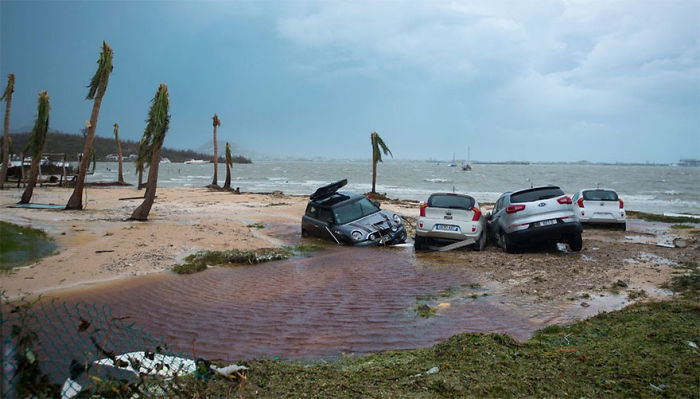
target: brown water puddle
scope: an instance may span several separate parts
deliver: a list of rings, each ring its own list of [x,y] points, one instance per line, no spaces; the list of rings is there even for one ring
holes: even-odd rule
[[[75,291],[59,298],[70,303],[80,301],[110,307],[115,315],[126,316],[156,337],[163,337],[171,348],[211,359],[233,360],[277,356],[287,358],[334,355],[343,352],[359,353],[430,346],[460,332],[500,332],[524,339],[537,327],[517,312],[500,310],[494,303],[495,297],[472,298],[438,297],[427,303],[452,302],[451,306],[439,310],[438,314],[427,318],[418,316],[414,310],[418,298],[434,295],[450,287],[469,286],[473,281],[465,267],[441,265],[432,266],[415,257],[411,248],[357,248],[335,247],[310,257],[252,266],[215,268],[189,276],[166,275],[132,279]]]

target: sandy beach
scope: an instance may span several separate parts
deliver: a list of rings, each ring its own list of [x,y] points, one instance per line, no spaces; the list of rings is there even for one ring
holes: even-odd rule
[[[2,288],[9,298],[30,296],[146,274],[166,272],[185,256],[199,250],[249,249],[289,245],[289,238],[299,241],[298,226],[308,198],[301,196],[289,196],[279,192],[271,194],[235,194],[199,188],[158,188],[156,202],[146,223],[126,220],[142,200],[125,198],[137,197],[143,193],[133,188],[97,188],[89,187],[84,211],[7,208],[21,197],[20,189],[0,190],[0,204],[4,209],[0,220],[46,231],[59,245],[55,254],[1,276]],[[688,230],[671,229],[669,224],[629,220],[627,232],[605,229],[585,229],[584,248],[579,255],[558,251],[536,251],[513,255],[504,253],[491,244],[484,252],[458,251],[437,255],[434,262],[457,261],[483,275],[485,281],[501,286],[504,291],[516,296],[529,296],[542,301],[571,297],[581,292],[603,292],[619,280],[627,285],[626,290],[644,290],[650,296],[665,296],[658,286],[669,280],[676,264],[700,261],[697,239]],[[32,202],[39,204],[64,204],[71,193],[71,189],[42,187],[35,190]],[[381,205],[406,217],[415,217],[418,204],[402,202],[389,203]],[[682,238],[687,244],[686,248],[667,247],[676,238]]]

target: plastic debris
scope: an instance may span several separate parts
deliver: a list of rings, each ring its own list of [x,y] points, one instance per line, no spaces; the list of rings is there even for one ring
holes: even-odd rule
[[[694,342],[689,340],[688,345],[695,349],[698,349],[698,345]]]

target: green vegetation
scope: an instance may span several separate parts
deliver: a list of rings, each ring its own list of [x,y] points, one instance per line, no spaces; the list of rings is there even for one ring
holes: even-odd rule
[[[347,355],[334,362],[294,362],[267,360],[257,360],[244,363],[250,368],[244,377],[245,384],[224,381],[220,378],[204,381],[187,376],[179,385],[191,387],[193,396],[286,397],[422,397],[648,397],[660,395],[666,397],[697,397],[700,389],[697,371],[700,367],[699,351],[690,344],[699,342],[700,312],[696,304],[676,300],[672,302],[635,304],[622,311],[603,314],[569,326],[550,326],[540,330],[530,341],[518,342],[507,336],[496,334],[459,334],[431,348],[380,353],[364,356]]]
[[[76,134],[66,133],[52,130],[47,137],[46,142],[45,153],[65,153],[69,161],[77,161],[76,154],[82,151],[84,143],[84,139],[82,135],[77,133]],[[169,149],[165,147],[161,149],[161,157],[167,157],[173,162],[182,162],[192,159],[210,159],[212,154],[205,154],[189,150],[181,150]],[[113,137],[108,138],[104,137],[95,136],[93,146],[98,160],[104,160],[107,155],[117,153],[116,145]],[[131,154],[138,154],[140,142],[129,140],[120,140],[123,154],[126,158]],[[27,144],[30,132],[24,133],[12,133],[10,135],[14,148],[24,148]],[[232,156],[233,162],[238,164],[251,163],[251,160],[240,155]]]
[[[43,231],[4,222],[0,222],[0,270],[4,270],[23,265],[33,260],[40,258],[49,254],[55,250],[56,244]]]
[[[251,265],[270,261],[286,259],[292,256],[293,252],[286,248],[265,248],[256,250],[239,250],[217,251],[199,251],[185,258],[186,263],[174,266],[172,270],[179,274],[190,274],[204,270],[210,265],[237,264]]]
[[[667,216],[656,214],[642,212],[636,211],[627,211],[627,217],[634,219],[642,219],[646,221],[654,222],[677,223],[693,223],[697,224],[700,223],[700,219],[691,217],[685,217]]]

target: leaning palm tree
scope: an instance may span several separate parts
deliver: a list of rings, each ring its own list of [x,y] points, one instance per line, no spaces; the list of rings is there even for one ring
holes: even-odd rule
[[[214,172],[212,184],[209,186],[214,187],[218,187],[218,179],[217,175],[218,169],[218,155],[217,132],[217,127],[221,124],[218,117],[215,113],[212,119],[213,121],[213,134],[214,156]]]
[[[377,163],[382,161],[381,153],[387,154],[392,156],[391,152],[387,146],[377,132],[371,132],[371,139],[373,156],[372,160],[373,164],[372,175],[372,189],[371,193],[376,193],[375,189],[376,185],[376,181]]]
[[[42,156],[48,130],[50,105],[49,104],[49,97],[46,91],[39,94],[37,116],[33,130],[29,139],[28,147],[32,154],[32,161],[27,185],[19,203],[22,204],[29,204],[37,181]]]
[[[82,157],[74,190],[67,204],[65,209],[82,209],[82,196],[85,178],[89,161],[89,157],[97,125],[99,112],[102,100],[107,88],[110,75],[113,69],[112,61],[113,57],[113,52],[111,48],[107,43],[103,41],[103,46],[98,63],[98,68],[88,87],[90,89],[85,99],[94,99],[93,107],[89,124]]]
[[[2,166],[0,170],[0,189],[4,188],[4,184],[7,177],[9,158],[9,121],[12,98],[12,93],[14,92],[15,74],[8,74],[8,84],[0,101],[2,100],[6,101],[6,109],[4,123],[4,132],[2,150]]]
[[[225,152],[226,173],[226,177],[225,182],[223,188],[227,190],[230,190],[231,177],[231,168],[233,164],[233,158],[231,152],[230,143],[228,142],[226,143]]]
[[[123,172],[122,163],[122,152],[118,133],[119,127],[118,123],[114,123],[113,128],[114,126],[114,131],[115,139],[117,147],[118,163],[118,183],[120,184],[124,184]]]
[[[152,101],[152,105],[149,113],[148,122],[143,136],[146,140],[148,148],[147,152],[150,164],[146,189],[143,203],[131,214],[131,219],[145,221],[147,218],[155,198],[160,158],[160,151],[167,131],[169,127],[169,102],[168,89],[166,85],[161,83]]]

